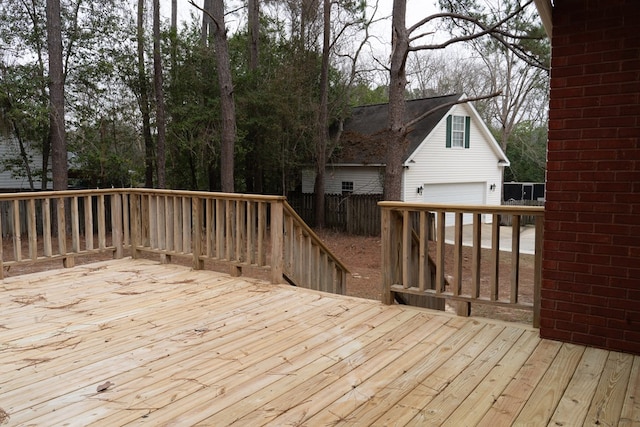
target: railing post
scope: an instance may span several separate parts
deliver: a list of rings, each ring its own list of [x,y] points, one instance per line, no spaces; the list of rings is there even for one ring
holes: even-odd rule
[[[381,208],[381,227],[382,245],[381,265],[386,267],[383,269],[382,286],[382,294],[381,299],[383,304],[391,304],[395,301],[391,289],[395,275],[394,276],[393,266],[397,265],[397,260],[392,259],[395,246],[392,241],[391,216],[391,210],[386,208]]]
[[[119,259],[123,258],[123,219],[122,198],[122,194],[116,193],[111,196],[112,204],[111,202],[112,234],[113,244],[115,247],[114,258]]]
[[[284,238],[283,233],[283,223],[284,219],[283,214],[283,201],[281,200],[270,203],[271,211],[270,225],[271,227],[271,283],[283,283],[283,268],[284,264],[283,247]]]
[[[535,216],[535,241],[534,270],[533,309],[533,326],[536,328],[540,328],[541,314],[540,316],[541,302],[542,265],[543,238],[544,228],[544,216]]]
[[[204,268],[204,262],[199,258],[202,253],[202,223],[203,214],[202,205],[199,198],[193,196],[192,201],[192,219],[193,227],[192,244],[193,266],[194,270],[200,270]]]
[[[63,256],[63,267],[68,268],[75,266],[74,258],[66,256],[67,255],[66,234],[66,220],[65,203],[65,199],[61,197],[57,199],[57,229],[59,250],[61,255]]]
[[[133,259],[139,258],[138,247],[141,241],[141,232],[140,228],[141,226],[140,222],[141,196],[137,194],[131,193],[129,202],[130,210],[131,243],[131,250]]]

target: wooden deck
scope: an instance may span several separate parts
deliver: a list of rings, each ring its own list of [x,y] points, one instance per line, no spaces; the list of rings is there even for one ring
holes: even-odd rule
[[[638,425],[640,421],[640,357],[539,339],[537,330],[525,326],[460,317],[409,307],[383,305],[378,302],[328,294],[173,265],[162,265],[153,261],[124,259],[4,279],[0,286],[0,425],[180,425],[242,426],[407,425],[495,426],[510,425]]]

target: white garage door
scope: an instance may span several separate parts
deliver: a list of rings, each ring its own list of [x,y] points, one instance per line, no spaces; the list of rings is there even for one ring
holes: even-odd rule
[[[425,184],[423,192],[423,201],[427,203],[475,204],[485,204],[485,183],[481,182],[474,183],[437,184]],[[454,214],[446,214],[446,225],[451,226],[455,224]],[[471,214],[463,215],[463,224],[472,224],[473,218]]]

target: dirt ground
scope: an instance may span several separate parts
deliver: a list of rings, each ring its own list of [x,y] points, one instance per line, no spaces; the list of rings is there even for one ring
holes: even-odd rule
[[[381,296],[382,282],[381,253],[381,237],[370,237],[349,235],[329,230],[315,230],[332,252],[349,268],[350,272],[347,278],[347,294],[353,296],[364,298],[380,300]],[[472,307],[472,315],[531,324],[532,320],[532,315],[531,311],[506,309],[489,305],[477,304]],[[520,255],[520,293],[523,301],[533,302],[533,255]],[[500,258],[500,280],[501,284],[509,283],[511,274],[510,253],[502,252]],[[471,248],[464,247],[463,252],[463,279],[470,283],[471,273]],[[490,266],[488,262],[484,262],[481,271],[481,283],[486,291],[490,275]],[[453,249],[451,245],[447,245],[446,252],[446,267],[450,267],[453,257]],[[490,254],[488,250],[483,250],[482,257],[484,261],[490,259]]]

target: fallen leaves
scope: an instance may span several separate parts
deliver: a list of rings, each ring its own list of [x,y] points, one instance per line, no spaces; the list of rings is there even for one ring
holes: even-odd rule
[[[110,387],[115,385],[115,383],[113,383],[110,381],[106,381],[106,382],[100,385],[98,385],[96,391],[99,393],[104,392],[110,388]]]

